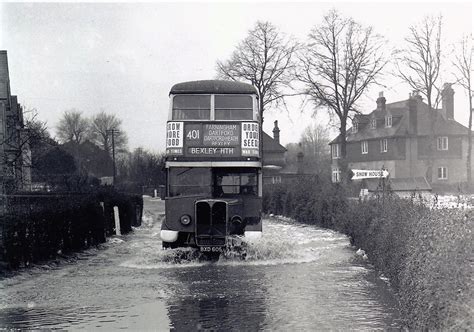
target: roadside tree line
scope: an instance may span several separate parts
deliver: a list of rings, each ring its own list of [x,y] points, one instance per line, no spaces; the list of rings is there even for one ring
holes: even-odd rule
[[[29,134],[28,142],[31,152],[30,161],[33,186],[35,190],[68,191],[80,191],[87,190],[100,184],[111,184],[115,167],[116,181],[116,187],[121,190],[139,193],[151,193],[153,189],[164,183],[164,178],[162,172],[162,154],[150,152],[140,148],[130,151],[127,147],[127,136],[122,127],[122,121],[116,115],[101,111],[89,118],[85,117],[80,110],[71,109],[64,112],[57,125],[54,138],[45,124],[35,118],[26,123]]]

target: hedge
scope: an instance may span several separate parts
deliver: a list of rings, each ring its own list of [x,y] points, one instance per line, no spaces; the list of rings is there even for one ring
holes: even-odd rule
[[[348,235],[353,245],[364,250],[377,270],[390,279],[391,284],[399,300],[401,310],[406,326],[411,329],[440,329],[469,330],[473,329],[473,277],[474,210],[450,209],[432,209],[416,201],[400,199],[388,193],[386,197],[362,202],[348,197],[346,188],[315,177],[306,177],[290,185],[280,185],[268,187],[264,194],[264,211],[291,217],[299,222],[333,229]]]
[[[32,263],[56,257],[58,253],[68,253],[84,249],[105,242],[107,236],[115,234],[115,226],[113,206],[118,206],[119,211],[121,232],[126,233],[132,230],[132,226],[140,226],[143,204],[142,196],[124,194],[110,190],[101,192],[73,194],[31,194],[4,196],[3,206],[4,210],[0,217],[0,262],[6,263],[9,268],[17,268],[22,265],[27,266]]]

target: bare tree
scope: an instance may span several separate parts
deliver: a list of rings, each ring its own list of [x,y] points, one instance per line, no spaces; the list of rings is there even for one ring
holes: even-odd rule
[[[428,146],[427,173],[426,171],[427,179],[430,183],[432,179],[433,156],[434,146],[434,129],[437,116],[436,110],[441,100],[441,86],[440,81],[442,58],[441,36],[442,30],[442,16],[436,17],[428,16],[423,19],[421,23],[410,27],[409,34],[405,39],[406,43],[404,50],[398,53],[397,60],[398,75],[415,91],[426,97],[430,116],[430,132]]]
[[[317,107],[324,107],[337,116],[339,123],[339,130],[341,142],[341,156],[343,161],[340,165],[343,176],[347,169],[345,158],[346,154],[346,134],[348,118],[357,113],[357,102],[370,85],[376,83],[379,75],[387,62],[384,52],[385,40],[379,35],[375,34],[371,27],[364,27],[350,18],[343,18],[337,11],[333,10],[324,16],[322,24],[313,28],[310,33],[307,44],[300,55],[300,67],[297,77],[305,86],[305,92],[314,102]]]
[[[79,144],[83,142],[87,135],[89,127],[89,121],[81,115],[83,114],[76,110],[72,109],[63,113],[63,117],[61,118],[57,127],[57,135],[60,142],[64,143],[69,142],[73,142]]]
[[[441,72],[441,62],[442,58],[441,47],[442,17],[434,17],[426,16],[419,25],[414,25],[409,28],[409,35],[405,38],[406,46],[403,51],[400,51],[397,60],[398,74],[413,90],[418,92],[425,96],[430,110],[436,108],[440,101],[441,97],[441,89],[438,83]]]
[[[301,136],[300,143],[301,143],[306,157],[310,157],[317,162],[330,154],[329,145],[329,131],[328,127],[320,124],[315,123],[306,127],[303,132]]]
[[[49,134],[47,130],[46,123],[37,119],[38,114],[35,108],[26,110],[21,106],[14,115],[16,116],[8,116],[6,123],[6,132],[0,144],[3,148],[1,157],[5,166],[4,171],[6,176],[2,176],[3,187],[8,192],[24,189],[29,184],[31,179],[32,151],[39,143],[49,139]]]
[[[460,48],[459,53],[455,55],[455,60],[453,63],[457,71],[456,75],[457,81],[467,92],[469,100],[469,111],[468,134],[468,140],[467,163],[466,165],[467,169],[467,181],[470,186],[472,183],[472,167],[471,163],[472,153],[472,128],[473,112],[472,99],[473,89],[471,80],[474,67],[473,69],[472,61],[474,48],[472,36],[464,36],[460,43]]]
[[[102,111],[93,117],[90,128],[89,136],[92,141],[99,146],[104,150],[110,153],[111,150],[112,134],[113,136],[115,148],[118,151],[126,149],[127,141],[127,137],[124,131],[121,129],[122,121],[113,114],[109,114],[102,110]]]
[[[253,29],[249,31],[248,35],[237,47],[228,61],[217,61],[218,78],[247,82],[253,85],[258,92],[260,113],[262,121],[264,110],[274,103],[278,106],[282,101],[284,104],[284,97],[288,95],[284,90],[289,87],[293,77],[292,72],[295,67],[294,62],[294,55],[298,45],[296,42],[286,37],[271,23],[258,21],[255,25]]]

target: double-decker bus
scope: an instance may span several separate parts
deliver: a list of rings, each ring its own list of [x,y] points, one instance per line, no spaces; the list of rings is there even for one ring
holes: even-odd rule
[[[199,247],[201,251],[218,252],[237,236],[256,238],[262,235],[261,211],[262,207],[262,179],[261,122],[258,107],[258,97],[255,89],[252,85],[236,82],[216,80],[204,80],[176,84],[171,89],[169,115],[166,130],[166,182],[165,205],[166,217],[162,224],[160,235],[165,249],[185,246]]]

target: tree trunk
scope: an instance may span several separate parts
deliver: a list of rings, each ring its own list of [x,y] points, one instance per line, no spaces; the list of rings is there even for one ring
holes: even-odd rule
[[[427,101],[428,105],[429,115],[430,126],[428,148],[428,158],[426,162],[427,166],[426,179],[430,185],[433,180],[433,163],[434,159],[435,141],[435,135],[434,130],[436,118],[437,114],[433,113],[437,111],[435,111],[432,106],[431,94],[431,90],[430,88],[428,95]],[[417,106],[418,108],[418,103]]]
[[[348,162],[346,157],[347,155],[347,140],[346,142],[347,136],[346,138],[347,128],[346,130],[347,119],[340,119],[341,127],[340,125],[341,147],[341,157],[338,163],[341,173],[341,182],[347,182],[350,180],[348,175]]]
[[[469,99],[469,114],[468,135],[468,141],[467,162],[467,181],[469,188],[472,184],[472,171],[471,167],[472,167],[471,163],[472,153],[472,119],[473,115],[472,100],[472,93],[470,87],[469,88],[469,93],[468,91]]]
[[[261,120],[261,124],[263,127],[263,123],[264,119],[263,117],[264,109],[264,103],[260,93],[259,100],[259,111]]]

